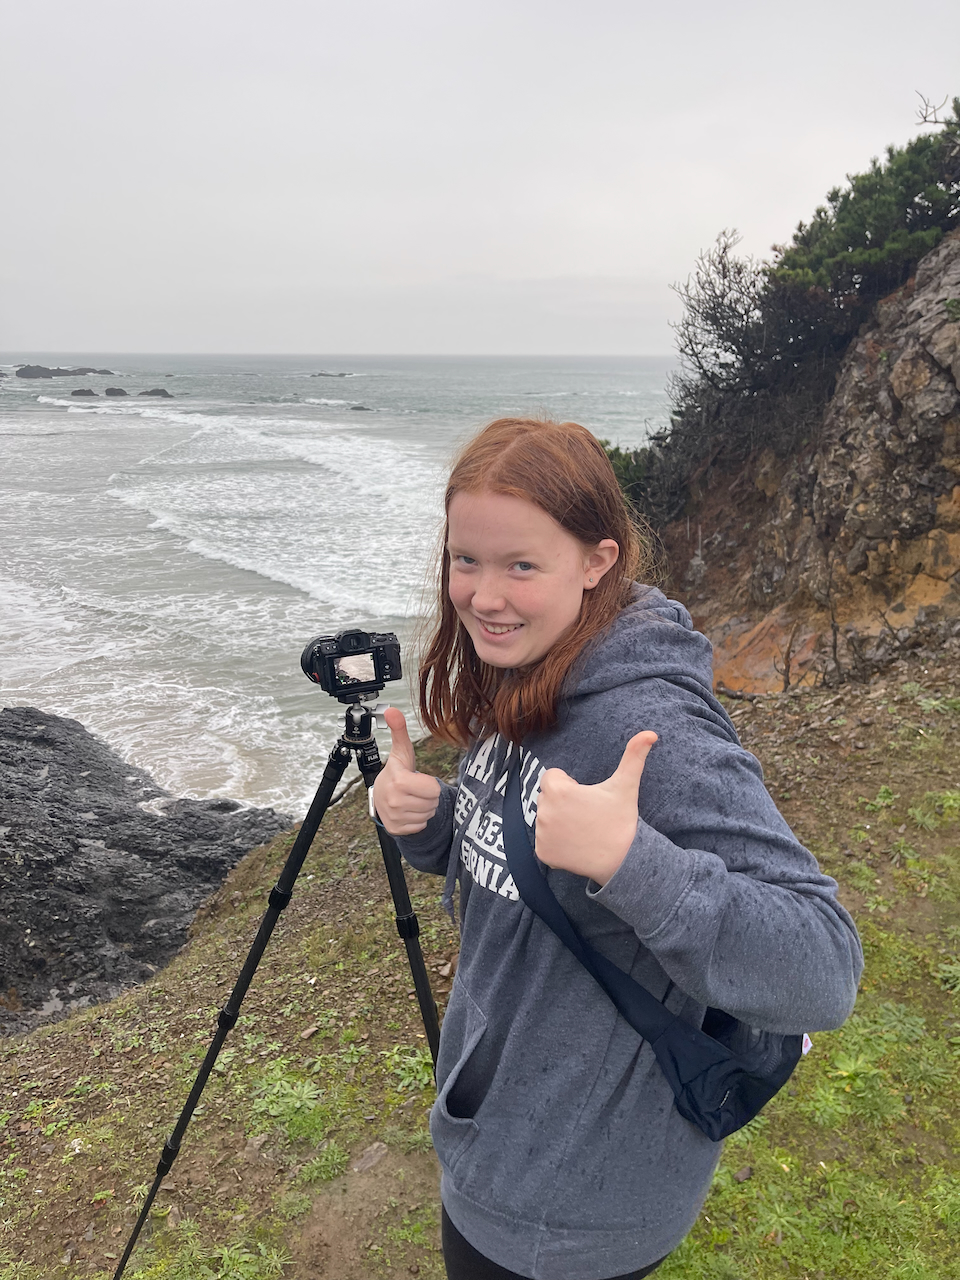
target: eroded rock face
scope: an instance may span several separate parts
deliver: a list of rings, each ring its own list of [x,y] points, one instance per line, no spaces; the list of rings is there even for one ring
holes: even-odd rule
[[[0,712],[0,1035],[26,1029],[69,1008],[107,998],[156,972],[183,944],[195,910],[243,854],[289,827],[293,820],[270,809],[244,809],[234,801],[175,799],[156,785],[147,773],[128,765],[78,723],[30,708],[7,708]]]
[[[949,642],[960,614],[960,301],[960,232],[953,232],[921,261],[914,280],[878,305],[875,321],[864,328],[848,352],[825,417],[818,448],[785,465],[769,450],[743,480],[737,502],[754,515],[748,553],[739,557],[735,581],[716,581],[717,560],[709,544],[685,571],[690,586],[696,577],[709,601],[701,611],[703,625],[718,644],[718,663],[726,682],[749,688],[776,686],[791,634],[794,677],[813,674],[814,668],[866,669],[915,644]]]

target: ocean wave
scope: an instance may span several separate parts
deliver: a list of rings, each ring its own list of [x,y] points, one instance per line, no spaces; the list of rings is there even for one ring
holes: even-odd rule
[[[140,400],[96,402],[74,399],[66,399],[39,395],[35,402],[66,408],[68,412],[90,414],[121,418],[125,417],[167,421],[195,426],[198,418],[203,416],[204,409],[200,406],[164,408],[155,400],[146,403]]]
[[[440,465],[435,452],[426,442],[400,441],[358,433],[362,423],[316,423],[292,418],[259,419],[223,416],[207,421],[188,438],[161,449],[144,460],[142,466],[210,464],[221,463],[226,467],[247,461],[284,461],[295,459],[349,480],[359,494],[380,498],[388,490],[421,488],[425,482],[440,484]],[[197,426],[197,418],[187,418],[185,425]]]
[[[335,406],[343,406],[352,402],[343,399],[323,398],[304,398],[303,403],[312,405]]]
[[[325,606],[325,612],[338,624],[346,625],[363,616],[376,616],[412,620],[422,616],[422,588],[426,567],[425,563],[406,588],[397,588],[395,576],[378,581],[361,579],[359,573],[337,573],[332,565],[326,570],[319,566],[301,571],[289,570],[281,566],[266,564],[259,558],[205,543],[201,538],[191,538],[186,544],[188,550],[204,558],[255,574],[272,582],[289,586]],[[171,528],[176,522],[168,524],[158,517],[154,526]]]
[[[343,726],[343,708],[306,683],[299,670],[299,651],[312,635],[337,631],[348,625],[393,626],[406,646],[410,625],[373,611],[330,611],[305,598],[277,591],[239,597],[231,591],[202,596],[190,590],[174,597],[144,592],[122,599],[103,592],[39,587],[17,576],[0,576],[0,611],[5,623],[0,645],[4,674],[2,700],[5,705],[39,705],[56,714],[74,717],[116,749],[124,759],[147,770],[173,794],[199,797],[228,796],[248,803],[271,804],[290,813],[303,812],[318,782],[327,756]],[[390,700],[409,710],[409,692],[404,684],[390,687]]]
[[[374,473],[356,448],[347,459],[330,449],[301,472],[260,470],[254,472],[221,468],[203,472],[129,476],[110,490],[110,496],[151,516],[151,528],[164,530],[183,540],[188,551],[293,588],[328,606],[412,618],[420,611],[420,590],[441,508],[439,475],[431,476],[421,464],[398,456],[385,465],[378,449],[368,453],[384,465],[382,479]],[[432,496],[437,519],[424,521],[424,511]],[[312,451],[296,446],[285,452],[287,459]]]

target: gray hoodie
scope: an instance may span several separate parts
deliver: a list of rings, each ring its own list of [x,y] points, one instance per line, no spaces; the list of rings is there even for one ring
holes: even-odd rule
[[[601,1280],[648,1265],[673,1249],[692,1228],[706,1194],[721,1148],[680,1116],[651,1050],[554,934],[520,900],[506,866],[499,824],[512,745],[495,735],[474,746],[461,767],[459,787],[443,786],[438,811],[423,832],[398,842],[413,866],[447,876],[447,899],[460,879],[461,959],[443,1024],[431,1131],[442,1168],[441,1198],[454,1225],[483,1255],[533,1280]],[[525,817],[533,825],[542,770],[558,766],[582,784],[598,783],[614,773],[629,737],[646,728],[660,735],[642,775],[637,836],[622,865],[603,888],[569,872],[546,870],[549,885],[582,935],[682,1017],[699,1028],[707,1005],[719,1007],[754,1026],[787,1034],[838,1027],[852,1010],[863,959],[855,926],[836,898],[836,887],[792,834],[764,787],[759,763],[739,743],[734,727],[712,692],[711,648],[683,607],[651,587],[636,587],[633,600],[573,672],[557,728],[524,741],[521,754]]]

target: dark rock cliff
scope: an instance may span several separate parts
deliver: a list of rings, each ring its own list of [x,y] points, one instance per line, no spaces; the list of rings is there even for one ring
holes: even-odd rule
[[[155,972],[183,945],[194,912],[243,854],[291,826],[291,819],[270,809],[243,808],[234,801],[175,799],[156,785],[147,773],[128,765],[78,723],[30,708],[7,708],[0,713],[0,1035],[26,1029],[76,1006],[108,998]]]
[[[691,599],[693,613],[717,646],[717,677],[726,684],[747,689],[778,687],[787,665],[791,680],[866,674],[906,649],[926,645],[953,645],[960,634],[960,232],[953,232],[922,260],[912,281],[877,305],[874,319],[863,328],[847,354],[817,442],[793,460],[781,461],[769,449],[738,476],[714,476],[701,491],[692,524],[673,525],[665,535],[675,587]]]

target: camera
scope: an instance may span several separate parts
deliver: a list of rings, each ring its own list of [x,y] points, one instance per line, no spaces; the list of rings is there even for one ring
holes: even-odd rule
[[[387,681],[397,680],[402,676],[399,641],[395,633],[371,633],[358,629],[344,630],[334,636],[317,637],[306,645],[301,656],[301,666],[307,677],[344,703],[365,701],[371,694],[380,692]]]

